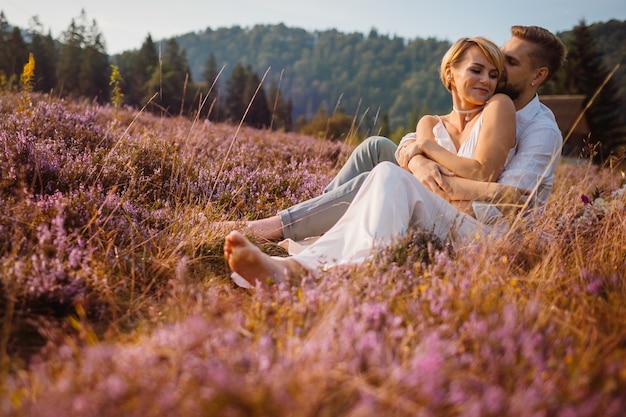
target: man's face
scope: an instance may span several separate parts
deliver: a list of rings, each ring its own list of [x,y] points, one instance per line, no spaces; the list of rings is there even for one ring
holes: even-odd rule
[[[530,87],[532,76],[533,78],[533,66],[530,57],[530,53],[533,45],[528,42],[516,37],[511,37],[502,47],[501,49],[505,56],[506,83],[504,87],[503,92],[509,95],[512,99],[516,99],[526,89]]]

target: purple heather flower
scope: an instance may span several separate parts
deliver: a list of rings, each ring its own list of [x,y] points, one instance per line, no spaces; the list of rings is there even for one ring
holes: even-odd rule
[[[581,199],[584,205],[587,205],[592,204],[592,200],[587,196],[584,194],[582,194],[581,197]]]

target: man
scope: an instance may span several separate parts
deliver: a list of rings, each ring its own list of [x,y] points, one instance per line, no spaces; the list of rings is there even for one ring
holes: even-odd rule
[[[545,29],[534,26],[512,26],[511,37],[501,48],[506,57],[505,64],[507,79],[504,90],[513,100],[516,110],[516,154],[500,175],[496,184],[474,181],[454,176],[441,166],[419,154],[413,145],[415,134],[405,136],[398,147],[388,139],[380,137],[370,137],[356,148],[345,165],[321,195],[281,211],[275,216],[245,223],[246,230],[259,237],[270,240],[291,239],[296,241],[325,233],[344,213],[371,169],[382,161],[393,162],[408,170],[430,190],[449,200],[492,201],[505,195],[528,195],[538,205],[545,204],[552,187],[554,172],[561,151],[562,137],[552,113],[548,108],[539,102],[537,90],[557,72],[565,60],[566,50],[562,42],[554,35]]]

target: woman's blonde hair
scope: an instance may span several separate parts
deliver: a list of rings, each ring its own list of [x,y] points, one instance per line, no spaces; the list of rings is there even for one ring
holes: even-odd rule
[[[489,62],[495,66],[498,72],[498,78],[499,82],[504,81],[504,62],[505,58],[499,47],[491,41],[482,37],[472,37],[470,38],[462,38],[456,41],[448,50],[445,54],[442,59],[440,70],[440,77],[447,90],[451,91],[451,82],[446,73],[448,68],[453,66],[462,60],[464,54],[471,46],[478,46]]]

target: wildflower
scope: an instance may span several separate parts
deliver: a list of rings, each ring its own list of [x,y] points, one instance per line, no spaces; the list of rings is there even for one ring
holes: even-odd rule
[[[112,103],[115,108],[117,108],[121,105],[124,95],[121,90],[120,84],[123,80],[120,74],[119,69],[116,65],[111,65],[111,73],[109,85],[113,87],[112,90]]]
[[[34,55],[30,52],[28,62],[24,65],[23,71],[21,75],[20,80],[22,87],[22,91],[26,93],[32,92],[34,75],[35,65]]]
[[[22,72],[20,79],[22,95],[21,97],[21,101],[18,107],[18,112],[20,113],[31,107],[31,102],[30,95],[31,91],[32,93],[35,65],[34,55],[30,52],[28,61],[25,65]]]
[[[581,199],[584,205],[586,205],[591,204],[591,200],[587,195],[583,194],[581,195]]]

